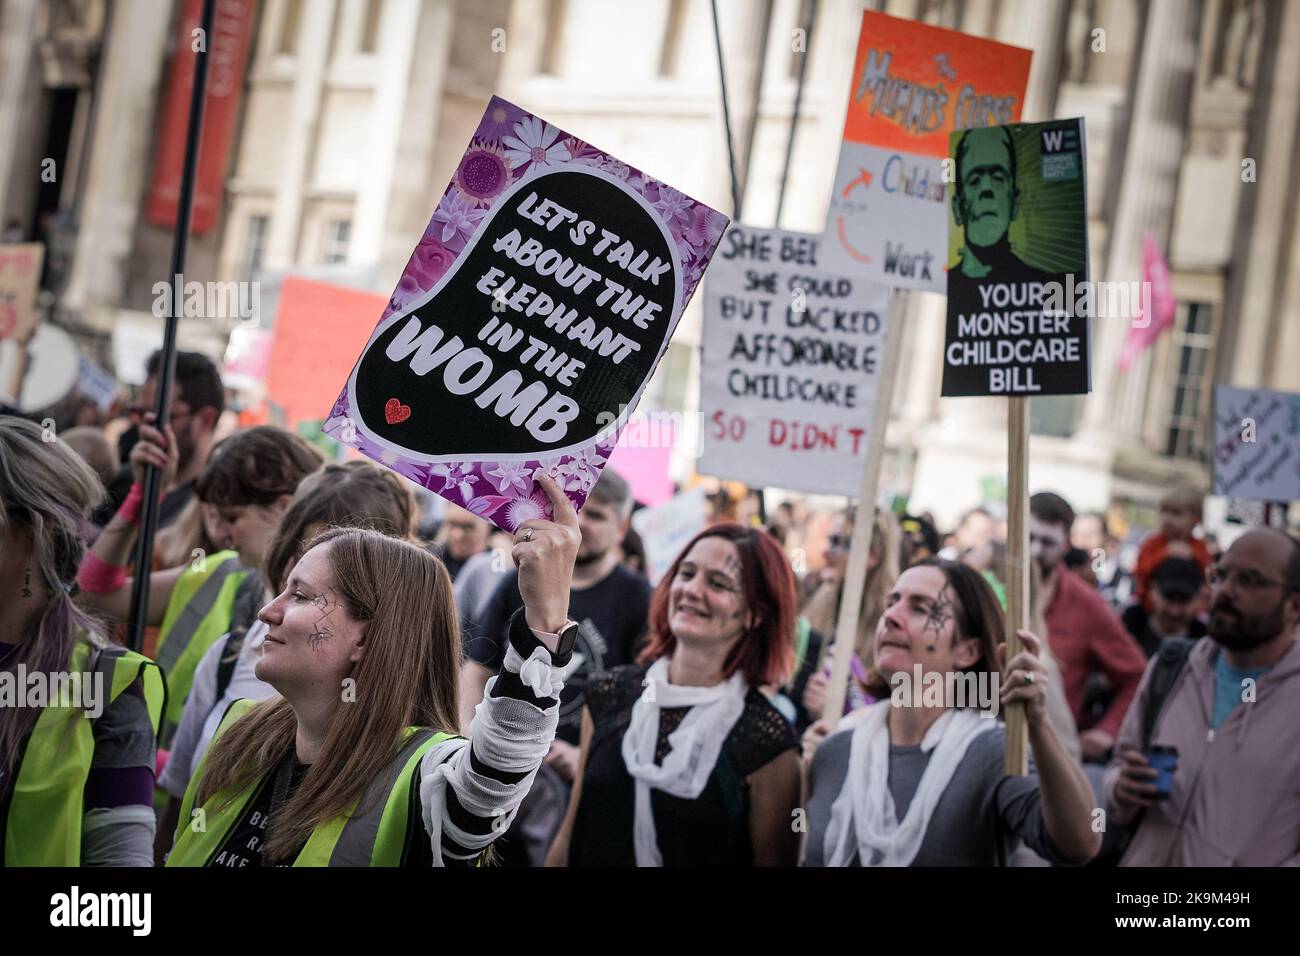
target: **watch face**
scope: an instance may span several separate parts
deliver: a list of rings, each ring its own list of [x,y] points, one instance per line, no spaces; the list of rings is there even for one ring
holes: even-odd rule
[[[566,626],[561,629],[556,653],[561,656],[569,654],[572,650],[578,636],[579,626],[576,622],[569,622]]]

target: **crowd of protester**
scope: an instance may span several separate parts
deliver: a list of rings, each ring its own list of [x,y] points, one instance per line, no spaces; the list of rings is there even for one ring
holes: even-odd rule
[[[80,415],[58,436],[17,414],[0,418],[0,674],[80,674],[103,682],[98,701],[60,697],[0,707],[0,841],[4,865],[572,865],[1274,865],[1300,862],[1300,759],[1290,741],[1300,706],[1300,543],[1275,528],[1247,529],[1224,550],[1202,530],[1202,495],[1187,486],[1167,490],[1150,533],[1118,528],[1117,513],[1077,515],[1064,496],[1044,489],[1029,500],[1030,622],[1017,655],[1005,654],[1006,524],[996,503],[970,510],[945,535],[931,514],[876,510],[842,710],[826,712],[855,515],[718,492],[711,519],[653,584],[630,517],[639,504],[625,478],[607,467],[580,512],[547,480],[554,519],[527,521],[513,536],[366,460],[327,464],[317,447],[280,427],[234,423],[218,371],[203,355],[179,354],[169,422],[153,421],[157,357],[136,404],[111,422]],[[148,630],[139,653],[124,648],[147,469],[162,473],[159,527],[148,571]],[[897,695],[913,674],[966,679],[993,695],[979,701]],[[1030,772],[1004,774],[1005,708],[1024,707]]]

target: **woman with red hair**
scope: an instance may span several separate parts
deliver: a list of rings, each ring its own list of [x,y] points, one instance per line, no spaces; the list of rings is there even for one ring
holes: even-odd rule
[[[792,669],[796,592],[793,574],[778,544],[762,531],[724,523],[701,532],[683,550],[656,589],[650,611],[649,642],[636,664],[610,670],[587,686],[581,733],[581,758],[566,816],[548,855],[547,865],[734,866],[795,864],[799,837],[790,824],[799,801],[800,775],[796,737],[787,721],[771,704],[761,688],[780,686]]]

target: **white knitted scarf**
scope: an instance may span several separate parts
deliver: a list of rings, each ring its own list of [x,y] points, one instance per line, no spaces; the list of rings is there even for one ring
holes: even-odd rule
[[[888,782],[890,744],[887,719],[891,704],[887,699],[871,705],[865,718],[853,729],[848,769],[844,785],[833,804],[825,839],[825,858],[827,866],[848,866],[856,855],[861,866],[909,866],[918,853],[936,806],[974,738],[998,725],[996,720],[982,719],[966,709],[949,709],[926,732],[921,745],[923,752],[933,752],[903,819],[899,822]]]
[[[714,768],[724,742],[743,711],[748,688],[740,673],[713,687],[676,686],[668,682],[669,657],[664,656],[653,663],[646,674],[647,689],[633,706],[630,721],[622,742],[622,757],[636,787],[634,837],[637,866],[662,866],[650,796],[652,787],[683,799],[697,799]],[[679,726],[667,737],[671,749],[659,766],[655,762],[661,708],[690,707]]]

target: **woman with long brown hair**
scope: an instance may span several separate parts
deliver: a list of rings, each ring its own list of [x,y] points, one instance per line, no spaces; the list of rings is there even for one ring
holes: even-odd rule
[[[417,512],[412,486],[397,474],[363,459],[328,465],[303,479],[269,542],[258,579],[262,584],[251,596],[256,602],[245,608],[242,595],[235,608],[231,632],[213,643],[195,668],[192,686],[166,765],[159,775],[158,786],[172,796],[160,821],[155,854],[159,862],[170,848],[185,791],[228,706],[240,698],[259,701],[275,696],[275,689],[255,676],[268,626],[257,613],[279,591],[309,542],[322,532],[337,527],[369,528],[394,537],[409,539]]]
[[[460,641],[448,573],[438,559],[415,545],[373,531],[334,529],[315,537],[289,575],[282,592],[259,612],[268,629],[257,671],[281,696],[255,705],[233,704],[187,791],[169,866],[460,865],[473,863],[513,817],[555,735],[560,690],[578,625],[566,620],[569,586],[579,538],[576,513],[556,483],[542,477],[556,520],[529,520],[518,530],[513,551],[525,607],[513,617],[503,672],[493,679],[470,727],[472,742],[456,737]]]
[[[636,664],[614,669],[587,686],[581,732],[580,761],[566,816],[547,858],[548,865],[793,865],[797,854],[797,836],[790,825],[799,797],[799,765],[794,731],[760,688],[781,686],[793,667],[794,576],[778,544],[764,531],[726,524],[705,529],[687,545],[659,584],[651,603],[649,643]]]
[[[158,668],[145,658],[109,643],[103,628],[74,603],[77,570],[91,526],[87,517],[105,493],[95,473],[68,446],[31,421],[0,415],[0,701],[0,864],[7,866],[149,865],[155,823],[151,802],[155,737],[166,691]]]

